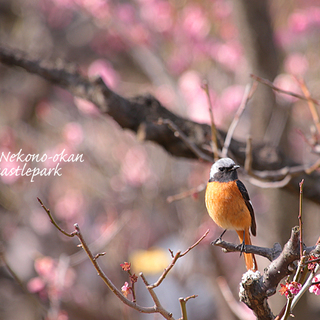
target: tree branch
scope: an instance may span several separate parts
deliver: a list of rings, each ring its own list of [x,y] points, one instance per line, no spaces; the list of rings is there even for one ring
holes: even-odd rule
[[[40,62],[29,58],[23,53],[9,50],[0,47],[0,61],[9,66],[20,67],[27,71],[38,75],[50,82],[67,90],[74,95],[94,103],[101,112],[112,117],[121,127],[129,129],[137,133],[143,127],[143,139],[157,143],[174,156],[197,159],[198,155],[189,146],[194,146],[202,152],[204,161],[212,159],[210,144],[211,140],[211,129],[209,125],[197,123],[178,116],[169,111],[157,100],[151,96],[140,96],[130,99],[125,98],[119,95],[106,86],[102,79],[90,79],[82,75],[69,65],[63,62],[53,63]],[[290,177],[279,185],[289,190],[295,190],[297,183],[304,179],[309,187],[304,191],[304,196],[320,204],[320,184],[318,183],[320,176],[318,172],[314,171],[307,176],[306,172],[311,167],[295,163],[293,160],[284,157],[281,151],[264,144],[252,145],[252,174],[262,180],[274,182]],[[236,162],[243,165],[246,157],[245,150],[246,143],[232,139],[229,148],[230,153]],[[167,124],[158,125],[157,123],[160,118],[167,120],[174,124],[187,138],[191,145],[188,145],[181,138],[175,136]],[[226,136],[225,132],[218,130],[218,134],[224,140]],[[223,148],[218,140],[218,148]]]
[[[273,248],[266,248],[249,245],[245,245],[245,252],[260,255],[268,258],[271,262],[269,266],[264,269],[264,273],[261,275],[259,271],[255,272],[255,273],[250,270],[244,275],[240,287],[240,300],[244,302],[247,306],[253,310],[259,320],[275,319],[267,303],[268,297],[276,293],[277,286],[284,277],[293,273],[295,269],[294,262],[300,259],[300,231],[299,227],[293,227],[290,238],[282,250],[280,244],[276,243]],[[213,244],[222,248],[227,252],[241,252],[241,246],[226,242],[218,238]],[[320,250],[320,243],[315,246],[307,247],[303,247],[304,255],[315,254],[319,254]]]

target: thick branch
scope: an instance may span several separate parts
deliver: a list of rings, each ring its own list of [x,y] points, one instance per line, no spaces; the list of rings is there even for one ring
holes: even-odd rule
[[[264,269],[263,275],[257,272],[248,271],[244,276],[241,283],[240,292],[240,300],[247,304],[254,312],[258,319],[273,319],[274,317],[268,305],[267,301],[268,297],[274,294],[278,285],[283,278],[294,271],[293,261],[294,262],[300,259],[300,232],[299,227],[294,227],[292,230],[291,237],[282,250],[280,245],[276,243],[273,248],[266,248],[250,245],[245,245],[245,252],[260,255],[268,258],[271,262],[269,266]],[[241,252],[241,246],[226,242],[218,238],[213,244],[222,248],[227,252]],[[302,248],[306,255],[313,254],[318,254],[320,250],[320,243],[315,246]]]
[[[279,243],[275,243],[273,247],[274,248],[268,248],[251,245],[245,245],[245,253],[251,253],[265,257],[269,260],[272,261],[278,257],[281,253],[282,249]],[[242,246],[240,245],[236,245],[232,243],[230,243],[218,238],[219,239],[215,240],[212,244],[223,248],[225,252],[242,252]]]
[[[94,103],[100,111],[112,117],[122,128],[126,128],[139,133],[139,138],[156,142],[176,157],[183,157],[197,159],[198,155],[180,137],[176,137],[167,124],[158,125],[158,119],[168,120],[180,129],[193,145],[209,158],[203,157],[207,160],[212,158],[210,145],[211,137],[211,129],[209,125],[196,123],[178,116],[168,110],[157,100],[151,96],[139,96],[132,99],[125,98],[112,91],[101,79],[89,79],[61,61],[54,64],[40,63],[27,57],[23,53],[0,48],[0,60],[3,64],[20,67],[31,73],[37,74],[48,81],[65,89],[74,95]],[[305,188],[304,196],[320,204],[320,184],[318,183],[320,175],[317,171],[308,175],[304,172],[309,167],[295,163],[290,159],[285,159],[281,152],[273,147],[262,144],[252,146],[252,173],[261,179],[273,181],[282,180],[284,176],[289,174],[293,177],[285,187],[289,190],[296,190],[296,185],[304,178],[309,188]],[[230,153],[238,163],[244,164],[245,158],[245,143],[232,139],[229,149]],[[220,136],[225,140],[226,133],[219,130]],[[220,150],[222,145],[218,140]]]

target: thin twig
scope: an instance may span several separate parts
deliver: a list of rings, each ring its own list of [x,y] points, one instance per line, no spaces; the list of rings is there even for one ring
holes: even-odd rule
[[[200,239],[186,250],[182,254],[180,250],[176,253],[168,267],[166,268],[162,274],[154,284],[148,286],[152,289],[159,286],[165,278],[169,272],[173,267],[178,259],[184,256],[185,255],[196,246],[208,235],[209,231],[209,228]]]
[[[273,182],[263,181],[259,180],[254,177],[250,176],[247,177],[247,180],[253,185],[257,186],[261,188],[281,188],[285,186],[289,183],[292,178],[292,176],[290,175],[286,175],[282,180],[278,181],[271,181]]]
[[[298,218],[300,231],[300,256],[302,260],[303,254],[303,228],[302,215],[302,211],[303,193],[303,188],[304,180],[303,178],[299,184],[299,190],[300,194],[299,201],[299,214]]]
[[[80,242],[80,246],[83,248],[100,277],[109,288],[123,303],[136,310],[143,313],[161,313],[156,307],[143,307],[138,305],[132,301],[126,298],[117,288],[101,269],[97,261],[97,256],[94,256],[89,248],[89,247],[84,239],[79,227],[77,223],[73,225],[75,226],[75,231],[71,233],[67,233],[67,232],[60,228],[54,220],[50,212],[50,210],[45,207],[42,201],[38,197],[38,200],[42,207],[49,216],[50,220],[57,229],[66,236],[71,237],[77,236]],[[173,318],[169,317],[165,319],[169,319],[174,320]]]
[[[320,120],[319,115],[315,106],[315,104],[311,97],[310,93],[303,79],[301,78],[302,79],[297,79],[298,82],[304,95],[307,100],[310,111],[314,122],[315,126],[317,129],[318,134],[320,134]]]
[[[210,231],[209,228],[199,239],[198,241],[197,241],[185,251],[182,253],[181,253],[180,257],[183,257],[185,255],[191,250],[195,247],[207,236]]]
[[[290,317],[291,310],[292,300],[292,296],[288,296],[287,301],[286,307],[283,317],[282,316],[281,320],[285,320],[288,319],[289,315]]]
[[[139,274],[143,281],[149,293],[152,298],[155,305],[154,307],[156,311],[162,315],[162,316],[168,320],[175,320],[172,315],[172,313],[167,312],[162,306],[158,298],[153,289],[149,284],[146,279],[143,273],[142,272]]]
[[[180,319],[184,320],[188,320],[187,314],[186,303],[185,299],[183,298],[179,298],[179,299],[181,310],[182,317]]]
[[[314,276],[317,272],[319,270],[320,266],[319,264],[317,264],[314,270],[314,272],[311,272],[308,278],[299,292],[294,298],[292,302],[291,309],[292,310],[305,292],[309,289],[310,285],[313,285],[312,280]]]
[[[166,124],[170,130],[171,129],[173,131],[175,136],[180,138],[195,155],[200,159],[210,162],[214,162],[214,159],[208,155],[204,153],[193,143],[190,140],[180,129],[180,128],[169,119],[164,119],[160,118],[157,122],[158,125]]]
[[[167,200],[168,203],[171,203],[175,201],[180,200],[193,195],[202,191],[206,188],[206,185],[207,184],[203,183],[194,188],[192,188],[186,191],[170,196],[168,196],[166,200]]]
[[[274,85],[271,81],[268,80],[252,74],[249,76],[255,80],[259,82],[268,86],[275,91],[289,95],[297,98],[303,100],[307,101],[310,100],[317,105],[320,105],[320,102],[317,100],[310,97],[308,100],[306,97],[296,93],[289,91],[281,89],[275,86]]]
[[[246,150],[246,156],[244,166],[245,171],[250,175],[252,171],[252,138],[250,135],[247,137]]]
[[[188,300],[194,298],[198,297],[197,295],[193,295],[185,298],[181,298],[183,297],[179,298],[179,299],[181,310],[182,317],[178,319],[181,320],[188,320],[187,313],[186,304]]]
[[[74,237],[76,235],[75,232],[69,233],[65,231],[61,228],[60,227],[55,221],[52,216],[50,210],[45,207],[42,201],[38,198],[37,199],[47,214],[51,222],[60,232],[69,237]]]
[[[244,304],[240,303],[235,299],[231,290],[226,280],[223,276],[219,276],[216,280],[219,288],[221,292],[224,299],[228,305],[230,309],[237,318],[241,320],[251,320],[253,319],[253,315],[249,315],[246,307]]]
[[[240,105],[228,130],[224,145],[221,153],[221,157],[226,157],[228,153],[228,151],[232,138],[232,137],[237,126],[241,116],[246,107],[249,100],[254,92],[256,88],[256,85],[251,84],[247,84],[245,88],[245,91]]]
[[[214,161],[217,161],[219,159],[219,155],[217,139],[217,130],[215,125],[213,111],[213,107],[211,99],[210,94],[208,83],[209,82],[205,81],[203,83],[202,89],[203,88],[207,96],[208,102],[209,110],[211,125],[211,145],[214,158]]]

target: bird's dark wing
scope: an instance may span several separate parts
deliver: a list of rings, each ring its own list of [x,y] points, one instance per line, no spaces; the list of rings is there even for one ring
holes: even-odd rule
[[[245,186],[240,180],[236,180],[236,183],[245,201],[247,207],[250,213],[251,217],[251,231],[254,236],[256,236],[256,224],[254,212],[251,201],[250,200],[248,192]]]

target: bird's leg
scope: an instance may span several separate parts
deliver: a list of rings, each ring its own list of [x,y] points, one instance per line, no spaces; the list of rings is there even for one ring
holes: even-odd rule
[[[227,230],[226,228],[222,233],[216,240],[212,242],[213,245],[220,241],[222,241],[222,237],[225,233]]]
[[[240,245],[240,257],[244,251],[245,253],[245,229],[243,232],[243,240],[241,244]]]
[[[219,237],[219,238],[217,239],[222,240],[222,236],[226,233],[227,229],[225,229]]]

